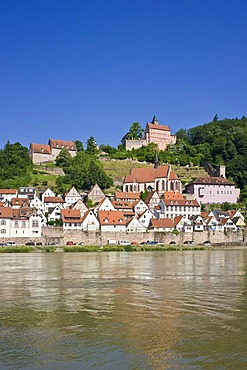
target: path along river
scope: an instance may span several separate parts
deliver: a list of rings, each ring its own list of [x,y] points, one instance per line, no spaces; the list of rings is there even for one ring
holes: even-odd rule
[[[247,250],[233,250],[174,251],[156,252],[60,253],[0,254],[0,369],[176,369],[247,369]]]

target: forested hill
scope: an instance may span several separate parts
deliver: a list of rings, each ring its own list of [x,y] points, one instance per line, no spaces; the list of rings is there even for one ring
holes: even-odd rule
[[[217,115],[215,120],[209,123],[192,128],[186,131],[182,129],[177,132],[177,138],[184,141],[198,150],[197,152],[202,153],[205,159],[213,165],[226,164],[227,176],[232,178],[242,189],[247,183],[247,118],[243,116],[242,118],[217,120]]]

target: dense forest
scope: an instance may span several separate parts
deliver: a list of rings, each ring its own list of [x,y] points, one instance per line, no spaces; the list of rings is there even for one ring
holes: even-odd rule
[[[227,177],[233,180],[241,188],[243,196],[247,198],[247,117],[219,120],[216,114],[212,122],[191,128],[187,130],[181,129],[176,133],[177,139],[177,144],[170,147],[165,151],[158,151],[158,155],[160,163],[169,163],[183,166],[190,165],[202,165],[205,160],[209,162],[212,166],[216,166],[220,164],[225,164]],[[57,190],[61,192],[67,190],[72,184],[79,189],[87,190],[96,182],[104,189],[110,187],[113,183],[112,179],[104,172],[102,165],[99,159],[99,155],[103,155],[114,159],[120,159],[131,158],[141,161],[154,162],[157,149],[157,144],[151,144],[127,152],[124,145],[125,138],[139,138],[142,133],[139,123],[134,122],[120,144],[117,148],[107,145],[98,146],[94,138],[90,137],[87,142],[85,150],[81,141],[75,140],[78,153],[76,157],[72,158],[66,150],[62,150],[56,161],[56,165],[64,169],[65,175],[57,178]],[[28,149],[24,147],[19,143],[11,144],[8,142],[0,152],[0,188],[8,188],[6,187],[14,188],[29,184],[32,170],[32,164],[28,154]]]

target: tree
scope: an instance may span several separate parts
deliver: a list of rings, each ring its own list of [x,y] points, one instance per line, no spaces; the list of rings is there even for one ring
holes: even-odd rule
[[[142,138],[143,136],[144,130],[140,125],[138,122],[133,122],[129,130],[122,139],[121,142],[124,144],[125,141],[128,140],[137,140]]]
[[[99,149],[98,148],[96,141],[93,137],[92,135],[87,141],[87,147],[86,152],[89,154],[93,155],[97,154]]]
[[[84,151],[84,147],[82,142],[79,140],[75,140],[76,148],[78,153],[79,152]]]
[[[63,167],[61,168],[67,167],[71,164],[72,160],[72,156],[71,155],[66,148],[63,148],[58,155],[55,162],[58,167]]]

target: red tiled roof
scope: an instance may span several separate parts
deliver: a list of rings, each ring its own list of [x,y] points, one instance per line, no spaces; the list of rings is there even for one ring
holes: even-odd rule
[[[124,225],[126,224],[126,220],[124,219],[124,215],[122,211],[99,211],[98,213],[98,217],[101,225]]]
[[[174,224],[173,219],[169,218],[155,219],[153,218],[150,220],[151,224],[150,228],[174,228]]]
[[[76,151],[76,145],[75,143],[71,141],[67,141],[59,140],[50,139],[49,142],[49,146],[50,144],[51,148],[58,149],[62,149],[64,148],[72,151]]]
[[[125,199],[140,199],[140,192],[115,192],[115,199],[122,199],[120,200]]]
[[[182,193],[171,191],[165,191],[163,195],[164,199],[176,199],[174,200],[182,199],[184,200]]]
[[[199,177],[192,182],[194,184],[196,184],[219,185],[234,185],[234,183],[233,182],[221,177]]]
[[[112,201],[112,203],[115,209],[132,209],[133,205],[133,202],[116,201]]]
[[[81,214],[79,210],[65,209],[63,209],[61,213],[62,217],[62,221],[65,222],[72,222],[81,223],[82,221],[82,219]]]
[[[11,203],[12,206],[17,205],[21,205],[26,202],[29,204],[30,202],[31,201],[27,198],[12,198]]]
[[[177,206],[175,205],[182,206],[193,206],[200,207],[200,206],[197,200],[193,200],[179,199],[172,199],[174,200],[168,199],[163,199],[164,204],[167,206]]]
[[[166,131],[170,131],[170,127],[168,126],[156,124],[151,123],[147,123],[147,128],[148,126],[149,130],[154,130],[152,129]]]
[[[30,146],[31,152],[36,153],[49,154],[50,156],[51,152],[51,148],[50,145],[44,144],[37,144],[31,143]]]
[[[60,197],[44,197],[44,202],[47,203],[65,203],[65,201]]]
[[[17,194],[17,190],[15,189],[0,189],[0,194]]]
[[[13,216],[13,211],[11,207],[0,207],[0,218],[12,218]]]
[[[169,165],[162,165],[164,166],[159,166],[156,168],[152,167],[140,168],[132,168],[131,173],[125,177],[124,182],[125,183],[134,183],[132,182],[143,183],[154,182],[156,178],[167,178],[169,173],[170,167]]]

